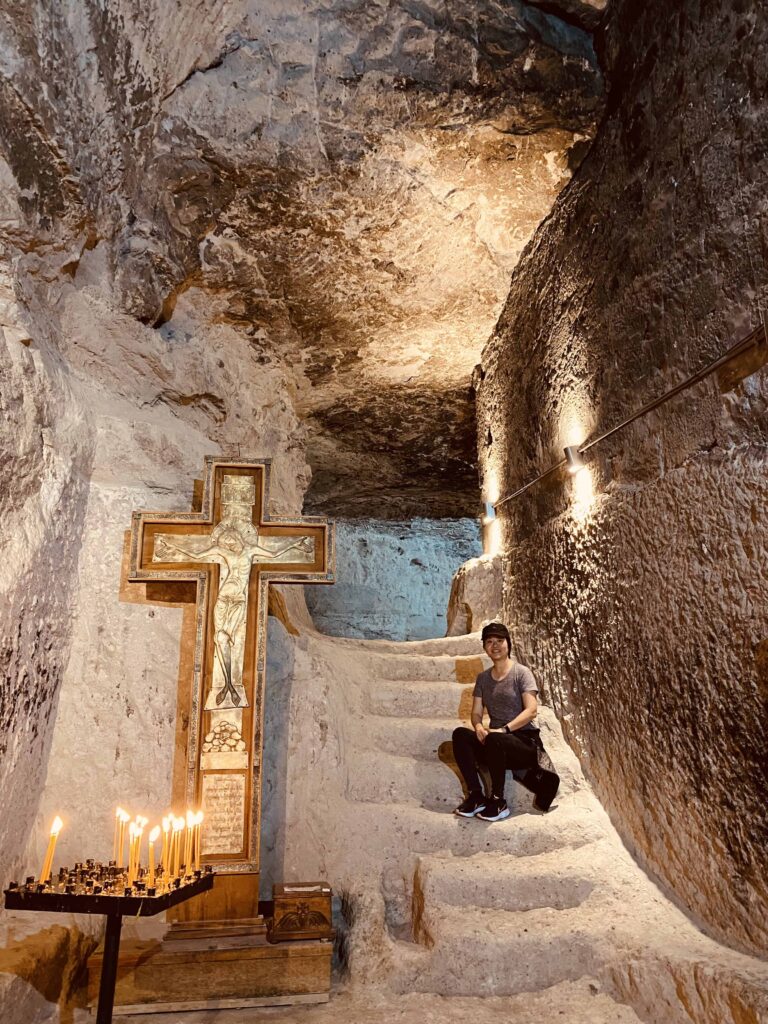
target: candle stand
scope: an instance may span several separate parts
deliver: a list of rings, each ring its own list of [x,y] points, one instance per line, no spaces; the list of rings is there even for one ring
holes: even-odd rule
[[[22,887],[13,884],[4,892],[6,909],[45,912],[102,915],[106,917],[106,932],[96,1020],[96,1024],[112,1024],[112,1018],[118,965],[122,920],[124,916],[142,917],[155,915],[213,888],[214,874],[209,867],[188,880],[182,879],[158,895],[142,886],[143,891],[136,892],[136,887],[129,889],[130,895],[91,890],[102,886],[91,886],[89,891],[78,891],[81,885],[66,885],[71,891],[58,891],[29,883]]]

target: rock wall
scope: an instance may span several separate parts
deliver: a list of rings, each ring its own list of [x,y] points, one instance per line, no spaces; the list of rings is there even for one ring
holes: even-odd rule
[[[519,650],[541,676],[570,738],[629,846],[696,918],[732,945],[764,953],[768,945],[768,849],[764,798],[768,757],[764,727],[768,692],[765,584],[768,567],[768,532],[765,521],[768,377],[759,367],[766,357],[759,352],[751,367],[729,378],[713,376],[588,452],[588,467],[571,479],[559,471],[500,508],[506,610]],[[564,447],[594,438],[716,357],[757,324],[768,305],[768,133],[768,26],[759,3],[685,0],[671,8],[660,0],[616,0],[600,46],[609,81],[608,108],[592,151],[522,256],[505,308],[479,369],[479,438],[485,496],[496,501],[562,459]]]
[[[82,534],[93,442],[82,428],[83,410],[57,364],[57,355],[44,335],[33,345],[7,282],[2,281],[2,333],[0,337],[0,438],[2,486],[0,490],[0,637],[0,791],[0,882],[19,876],[22,865],[19,858],[30,833],[46,771],[57,698],[67,660],[71,624],[75,566]]]
[[[316,626],[321,632],[334,636],[403,640],[436,637],[445,634],[445,619],[453,575],[462,562],[480,551],[479,527],[475,520],[435,520],[418,519],[407,522],[341,520],[337,524],[336,554],[337,558],[335,586],[305,588],[306,601]]]
[[[473,405],[467,374],[503,300],[509,269],[582,156],[602,103],[602,82],[592,45],[592,17],[602,0],[565,3],[568,19],[524,3],[490,4],[255,3],[250,0],[122,0],[55,3],[33,0],[0,13],[0,552],[0,887],[39,860],[53,813],[66,818],[56,859],[108,855],[114,803],[156,814],[168,801],[182,610],[139,603],[119,589],[123,536],[133,508],[187,509],[207,452],[274,457],[272,512],[299,513],[315,467],[314,509],[364,511],[401,519],[414,513],[472,515],[476,504]],[[419,598],[420,629],[432,613],[431,579]],[[409,564],[415,580],[447,563],[435,547],[428,568]]]
[[[413,513],[471,515],[476,505],[473,405],[467,374],[503,300],[509,269],[584,152],[602,102],[602,81],[592,45],[592,15],[602,2],[565,3],[569,20],[517,1],[508,9],[479,0],[471,4],[257,3],[247,0],[124,0],[51,3],[34,0],[0,14],[0,551],[0,886],[38,860],[54,812],[67,821],[58,849],[61,859],[108,853],[111,811],[118,800],[154,813],[168,803],[181,610],[118,596],[124,530],[133,508],[186,509],[206,452],[274,457],[272,512],[299,513],[315,463],[315,509],[346,506],[400,519]]]
[[[293,399],[311,429],[307,440],[314,476],[310,498],[316,511],[368,515],[372,497],[386,518],[475,514],[474,400],[467,379],[503,302],[510,268],[584,153],[602,104],[602,82],[587,25],[603,1],[565,3],[569,21],[517,0],[501,7],[484,0],[426,4],[227,0],[128,0],[49,3],[35,0],[5,12],[0,21],[0,149],[4,158],[2,181],[22,213],[1,225],[14,244],[26,233],[29,272],[42,268],[40,240],[55,233],[58,252],[45,273],[83,281],[82,255],[98,246],[108,262],[115,308],[184,342],[183,328],[168,324],[189,289],[205,289],[211,319],[242,332],[261,364],[290,367]],[[205,405],[211,397],[203,390],[167,390],[158,400]]]
[[[281,370],[261,364],[242,335],[208,319],[206,305],[194,291],[187,292],[164,333],[142,324],[118,310],[103,246],[85,252],[74,281],[61,280],[46,259],[22,279],[27,297],[25,308],[7,303],[6,323],[14,316],[21,326],[5,332],[3,394],[7,415],[4,441],[3,632],[12,642],[4,648],[2,795],[2,884],[41,861],[49,821],[59,812],[66,821],[57,852],[63,863],[81,858],[91,848],[96,856],[108,856],[110,824],[116,802],[158,813],[169,804],[182,611],[177,608],[134,603],[130,593],[119,594],[125,535],[133,508],[189,509],[194,478],[201,476],[205,454],[222,450],[275,457],[271,507],[274,513],[298,513],[309,476],[299,427]]]

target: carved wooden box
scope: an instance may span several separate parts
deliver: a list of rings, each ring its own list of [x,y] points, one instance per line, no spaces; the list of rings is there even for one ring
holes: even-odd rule
[[[288,941],[315,939],[334,939],[334,930],[331,923],[332,917],[331,903],[333,890],[324,883],[297,883],[273,885],[274,915],[268,923],[268,940],[273,943]]]

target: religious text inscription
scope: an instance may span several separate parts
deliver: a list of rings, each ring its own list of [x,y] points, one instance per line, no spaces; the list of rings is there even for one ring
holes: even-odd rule
[[[241,823],[244,815],[246,790],[244,775],[238,774],[215,774],[210,772],[203,775],[202,796],[202,806],[204,815],[202,837],[202,855],[206,856],[238,853],[242,847],[243,836]]]

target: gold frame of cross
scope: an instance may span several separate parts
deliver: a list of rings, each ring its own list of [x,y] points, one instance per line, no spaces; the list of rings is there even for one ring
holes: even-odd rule
[[[195,645],[189,706],[190,716],[185,766],[186,807],[204,806],[203,860],[220,870],[237,873],[259,871],[261,802],[268,589],[270,583],[334,583],[335,574],[335,525],[321,516],[306,516],[288,520],[271,517],[268,511],[271,459],[206,456],[200,512],[133,512],[127,582],[196,584]],[[235,806],[242,811],[240,832],[226,836],[226,819]],[[212,723],[217,722],[227,741],[234,750],[217,747]],[[234,601],[223,594],[227,586],[232,591],[232,580],[240,581],[240,598]],[[234,607],[238,624],[233,628],[225,614]],[[240,732],[221,718],[233,718],[241,722]],[[233,570],[230,548],[240,557]],[[240,647],[231,641],[239,629]],[[233,672],[232,651],[240,667]],[[224,700],[229,711],[217,710]]]

